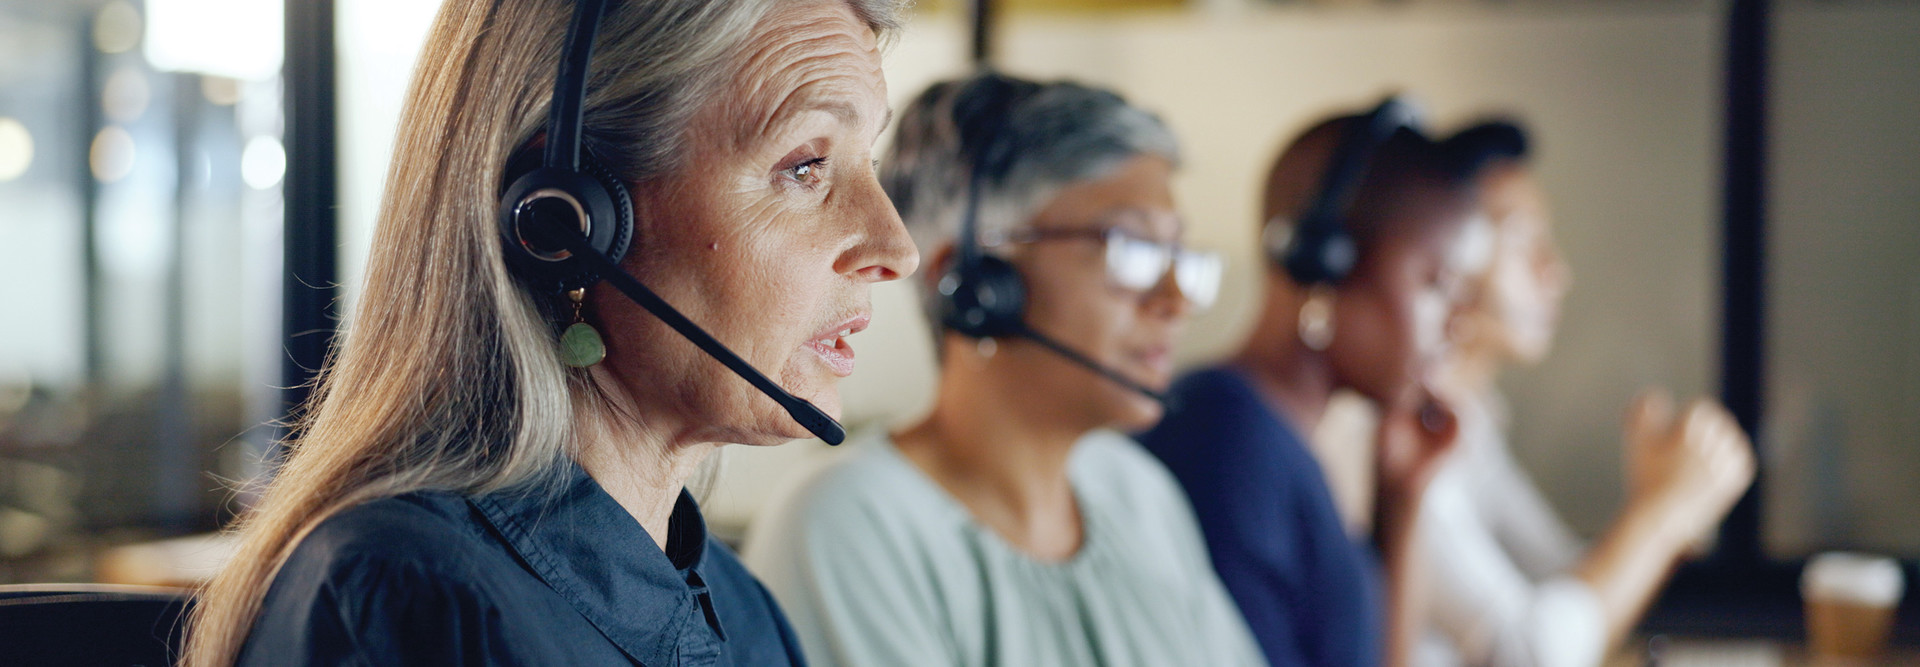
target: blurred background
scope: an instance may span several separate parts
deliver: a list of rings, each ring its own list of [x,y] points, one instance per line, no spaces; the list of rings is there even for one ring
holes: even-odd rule
[[[1764,465],[1760,483],[1725,526],[1713,554],[1685,570],[1649,625],[1728,634],[1774,635],[1800,632],[1793,578],[1808,553],[1844,548],[1901,557],[1920,558],[1920,111],[1920,2],[1891,0],[1070,0],[923,1],[885,57],[895,107],[935,80],[968,72],[978,51],[1011,73],[1108,85],[1163,116],[1180,136],[1187,156],[1176,184],[1191,243],[1227,252],[1231,262],[1221,304],[1197,317],[1178,355],[1187,366],[1214,360],[1239,344],[1256,309],[1258,180],[1281,143],[1315,119],[1405,91],[1442,131],[1491,114],[1521,119],[1534,131],[1536,170],[1555,204],[1556,230],[1576,276],[1554,353],[1545,364],[1506,376],[1516,453],[1573,526],[1591,536],[1616,512],[1621,496],[1619,421],[1631,395],[1646,384],[1723,398],[1755,435]],[[416,0],[0,0],[0,459],[0,583],[63,581],[189,582],[219,563],[221,543],[204,537],[243,505],[285,414],[356,295],[401,101],[437,1]],[[891,283],[875,292],[875,325],[860,337],[861,371],[843,384],[849,427],[882,427],[915,418],[931,399],[933,360],[910,286]],[[716,531],[737,537],[765,497],[832,454],[818,442],[725,454],[705,497]],[[1329,470],[1359,479],[1350,452],[1326,451]]]

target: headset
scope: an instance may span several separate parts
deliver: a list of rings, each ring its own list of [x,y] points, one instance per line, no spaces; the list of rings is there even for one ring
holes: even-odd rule
[[[1128,389],[1166,405],[1169,397],[1034,329],[1025,322],[1026,290],[1020,271],[1008,260],[982,252],[978,229],[979,208],[988,173],[1002,173],[1017,148],[1005,136],[1006,120],[1014,104],[1040,90],[1040,85],[985,70],[957,94],[953,120],[958,131],[960,154],[968,162],[969,182],[954,264],[938,283],[940,322],[949,330],[976,339],[1008,337],[1031,340],[1066,359]]]
[[[784,390],[617,265],[633,244],[634,214],[628,190],[612,172],[581,151],[582,116],[593,42],[605,10],[605,0],[577,0],[565,40],[550,105],[546,140],[540,166],[512,180],[502,195],[498,215],[503,250],[510,269],[534,290],[558,292],[587,287],[605,278],[611,285],[784,408],[795,421],[828,444],[837,445],[845,440],[845,428],[816,406]]]
[[[1268,223],[1263,240],[1270,258],[1284,268],[1295,282],[1302,285],[1338,284],[1349,276],[1358,260],[1358,245],[1344,221],[1372,161],[1383,146],[1402,130],[1421,132],[1419,114],[1410,103],[1396,95],[1388,97],[1363,116],[1346,125],[1314,197],[1291,224],[1278,218]]]

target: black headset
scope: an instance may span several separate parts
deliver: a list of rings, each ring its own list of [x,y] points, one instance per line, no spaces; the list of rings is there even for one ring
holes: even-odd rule
[[[1126,388],[1165,404],[1169,397],[1028,326],[1025,321],[1026,289],[1019,269],[1006,259],[985,253],[979,244],[978,221],[980,202],[988,174],[1003,174],[1018,148],[1006,135],[1006,127],[1013,105],[1039,91],[1041,85],[987,71],[978,75],[956,94],[953,115],[961,156],[966,159],[969,176],[967,194],[954,264],[938,283],[940,321],[945,328],[971,338],[1022,338],[1031,340],[1068,360]]]
[[[1022,335],[1027,328],[1023,320],[1026,296],[1023,278],[1009,261],[983,252],[978,239],[978,210],[988,173],[1002,173],[1014,150],[1004,138],[1004,124],[1013,104],[1037,90],[1037,85],[986,71],[957,93],[953,113],[960,153],[967,163],[969,179],[955,262],[937,286],[942,297],[941,321],[945,327],[972,338],[1006,337]]]
[[[1414,107],[1398,96],[1390,96],[1363,116],[1346,125],[1314,196],[1292,224],[1270,221],[1267,230],[1286,234],[1268,234],[1264,239],[1269,257],[1284,268],[1295,282],[1302,285],[1337,284],[1349,276],[1358,260],[1359,247],[1346,223],[1347,214],[1372,162],[1382,147],[1402,130],[1420,131],[1419,117]]]
[[[617,265],[634,241],[634,215],[629,193],[618,177],[581,151],[582,116],[593,42],[605,9],[605,0],[577,0],[565,41],[551,100],[546,141],[540,166],[512,180],[501,197],[498,220],[507,263],[515,275],[536,291],[558,292],[587,287],[603,279],[783,407],[795,421],[826,443],[836,445],[845,440],[845,428],[816,406],[784,390]]]

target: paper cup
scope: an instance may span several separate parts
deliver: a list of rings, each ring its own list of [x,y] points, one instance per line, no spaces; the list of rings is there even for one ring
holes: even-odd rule
[[[1859,659],[1877,657],[1885,649],[1897,606],[1904,591],[1904,579],[1898,563],[1889,558],[1853,553],[1830,552],[1818,555],[1809,560],[1802,574],[1801,591],[1805,605],[1810,653],[1816,657]]]

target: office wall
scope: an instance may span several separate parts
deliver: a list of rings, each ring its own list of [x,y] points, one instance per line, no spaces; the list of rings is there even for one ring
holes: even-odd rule
[[[1920,554],[1920,523],[1913,520],[1920,498],[1920,366],[1920,125],[1920,4],[1884,2],[1785,2],[1774,25],[1770,192],[1768,421],[1765,442],[1772,477],[1767,493],[1767,547],[1788,557],[1836,547]]]

